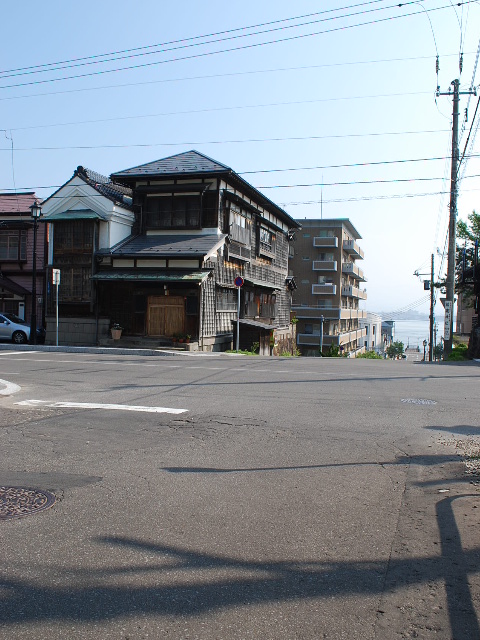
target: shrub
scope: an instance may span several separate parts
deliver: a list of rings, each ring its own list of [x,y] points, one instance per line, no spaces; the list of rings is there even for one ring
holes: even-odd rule
[[[381,355],[378,354],[374,351],[367,351],[367,352],[360,354],[356,356],[357,358],[372,359],[383,359]]]

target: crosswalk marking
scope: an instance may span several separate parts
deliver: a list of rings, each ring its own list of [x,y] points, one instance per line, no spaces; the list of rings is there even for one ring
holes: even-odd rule
[[[92,403],[70,402],[55,402],[31,399],[15,403],[16,405],[21,406],[37,407],[60,408],[98,409],[107,410],[115,410],[141,412],[152,413],[158,413],[179,414],[189,411],[186,409],[179,409],[162,407],[129,405],[119,404]]]

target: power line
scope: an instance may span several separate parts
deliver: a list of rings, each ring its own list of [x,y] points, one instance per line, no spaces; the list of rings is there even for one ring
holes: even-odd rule
[[[87,73],[48,79],[32,81],[7,85],[0,87],[2,89],[25,86],[29,86],[48,83],[95,76],[117,72],[149,67],[168,63],[201,58],[218,54],[255,48],[268,45],[284,42],[288,42],[309,37],[365,26],[369,26],[375,24],[380,24],[392,20],[414,16],[420,14],[419,10],[413,12],[370,21],[328,29],[276,39],[214,51],[210,51],[186,56],[122,67],[118,67],[113,69],[100,70]],[[448,9],[448,5],[431,9],[430,11],[438,11]],[[465,0],[458,5],[476,2],[476,0]]]
[[[392,94],[379,94],[367,96],[356,96],[334,97],[306,100],[291,101],[245,105],[238,105],[186,110],[179,110],[149,114],[144,114],[128,116],[120,116],[108,118],[96,119],[80,121],[73,121],[62,123],[55,123],[40,125],[31,125],[23,127],[13,127],[8,130],[14,131],[31,130],[36,129],[93,124],[149,118],[186,115],[191,114],[262,108],[269,108],[281,106],[296,106],[304,104],[314,104],[328,102],[334,102],[346,100],[350,101],[357,100],[406,97],[407,96],[430,95],[432,92],[422,91],[417,92],[404,92]]]
[[[148,45],[99,54],[70,59],[48,63],[23,67],[0,71],[0,75],[21,71],[25,71],[66,64],[84,61],[88,61],[109,56],[115,56],[127,53],[132,53],[142,51],[147,51],[153,48],[157,48],[169,45],[187,42],[242,31],[290,21],[302,19],[310,17],[349,9],[385,1],[386,0],[370,0],[370,1],[347,6],[336,9],[331,9],[277,20],[225,30],[197,36]]]
[[[246,27],[204,36],[200,36],[152,45],[155,48],[163,47],[160,51],[144,51],[140,53],[131,53],[121,52],[114,54],[109,58],[105,58],[107,54],[91,59],[85,58],[81,61],[68,63],[52,63],[35,67],[31,67],[27,70],[16,70],[0,72],[0,78],[5,78],[36,74],[90,65],[104,64],[108,62],[160,54],[171,51],[196,47],[243,38],[312,25],[324,22],[363,15],[370,13],[392,9],[397,9],[399,4],[365,10],[343,15],[317,19],[297,24],[280,26],[278,27],[223,37],[210,40],[205,40],[214,36],[252,29],[257,27]],[[308,15],[313,16],[342,10],[338,9]],[[403,7],[415,3],[410,1],[402,4]],[[302,19],[301,16],[290,20]],[[98,57],[104,57],[104,60],[99,60]],[[45,68],[47,65],[54,68]],[[201,39],[201,42],[194,42]],[[268,23],[275,24],[278,22]]]
[[[382,132],[351,134],[330,134],[319,136],[305,136],[245,139],[238,140],[196,141],[148,143],[97,145],[58,146],[42,147],[17,147],[16,152],[72,150],[135,148],[142,148],[182,146],[193,146],[221,144],[237,144],[267,142],[299,141],[371,137],[406,135],[417,135],[443,133],[450,131],[448,130],[441,129],[437,130],[409,131],[399,132]],[[0,151],[9,151],[9,149],[0,147]]]
[[[352,61],[332,63],[328,63],[317,65],[306,65],[291,67],[281,67],[277,68],[242,71],[194,76],[188,76],[177,78],[160,79],[100,86],[79,88],[64,90],[23,95],[1,97],[0,101],[15,100],[60,95],[93,91],[98,91],[137,86],[145,86],[156,84],[201,80],[248,75],[307,70],[313,69],[332,68],[346,66],[379,64],[397,62],[406,62],[431,59],[431,56],[418,56],[412,57]],[[458,54],[446,54],[441,57],[446,58],[455,56]],[[463,55],[474,55],[475,52],[468,52]]]

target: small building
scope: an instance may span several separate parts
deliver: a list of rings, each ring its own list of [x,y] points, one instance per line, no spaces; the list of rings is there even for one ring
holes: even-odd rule
[[[391,320],[382,320],[381,328],[384,346],[385,348],[391,344],[395,341],[395,321]]]
[[[38,327],[44,325],[45,277],[44,260],[46,253],[46,229],[41,225],[37,225],[36,255],[36,300],[32,301],[33,281],[33,273],[34,233],[30,207],[38,200],[33,192],[20,192],[18,193],[0,193],[0,312],[12,313],[29,322],[31,318],[34,303]]]
[[[382,320],[379,315],[371,312],[366,312],[366,318],[359,318],[359,326],[366,329],[366,335],[359,340],[359,345],[364,347],[366,351],[374,351],[379,354],[384,352],[385,348],[384,337],[382,331]]]
[[[337,219],[307,220],[296,221],[303,227],[296,234],[289,268],[294,275],[297,287],[293,294],[292,312],[297,317],[297,345],[303,355],[313,355],[318,352],[322,334],[323,349],[336,348],[343,354],[353,356],[364,349],[360,342],[366,335],[366,330],[360,326],[359,320],[366,317],[366,311],[360,309],[360,302],[367,299],[366,291],[359,286],[366,280],[363,270],[357,265],[357,260],[364,259],[364,253],[357,243],[361,237],[349,219]]]

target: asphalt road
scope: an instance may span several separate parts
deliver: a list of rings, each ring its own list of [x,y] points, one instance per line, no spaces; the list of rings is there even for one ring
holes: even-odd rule
[[[465,439],[480,441],[479,405],[480,367],[474,364],[434,364],[365,360],[204,356],[151,357],[0,350],[0,485],[53,491],[58,501],[49,509],[21,518],[0,520],[0,639],[67,639],[134,640],[146,638],[196,639],[367,639],[478,640],[480,601],[478,528],[480,492],[465,474],[459,453]]]

